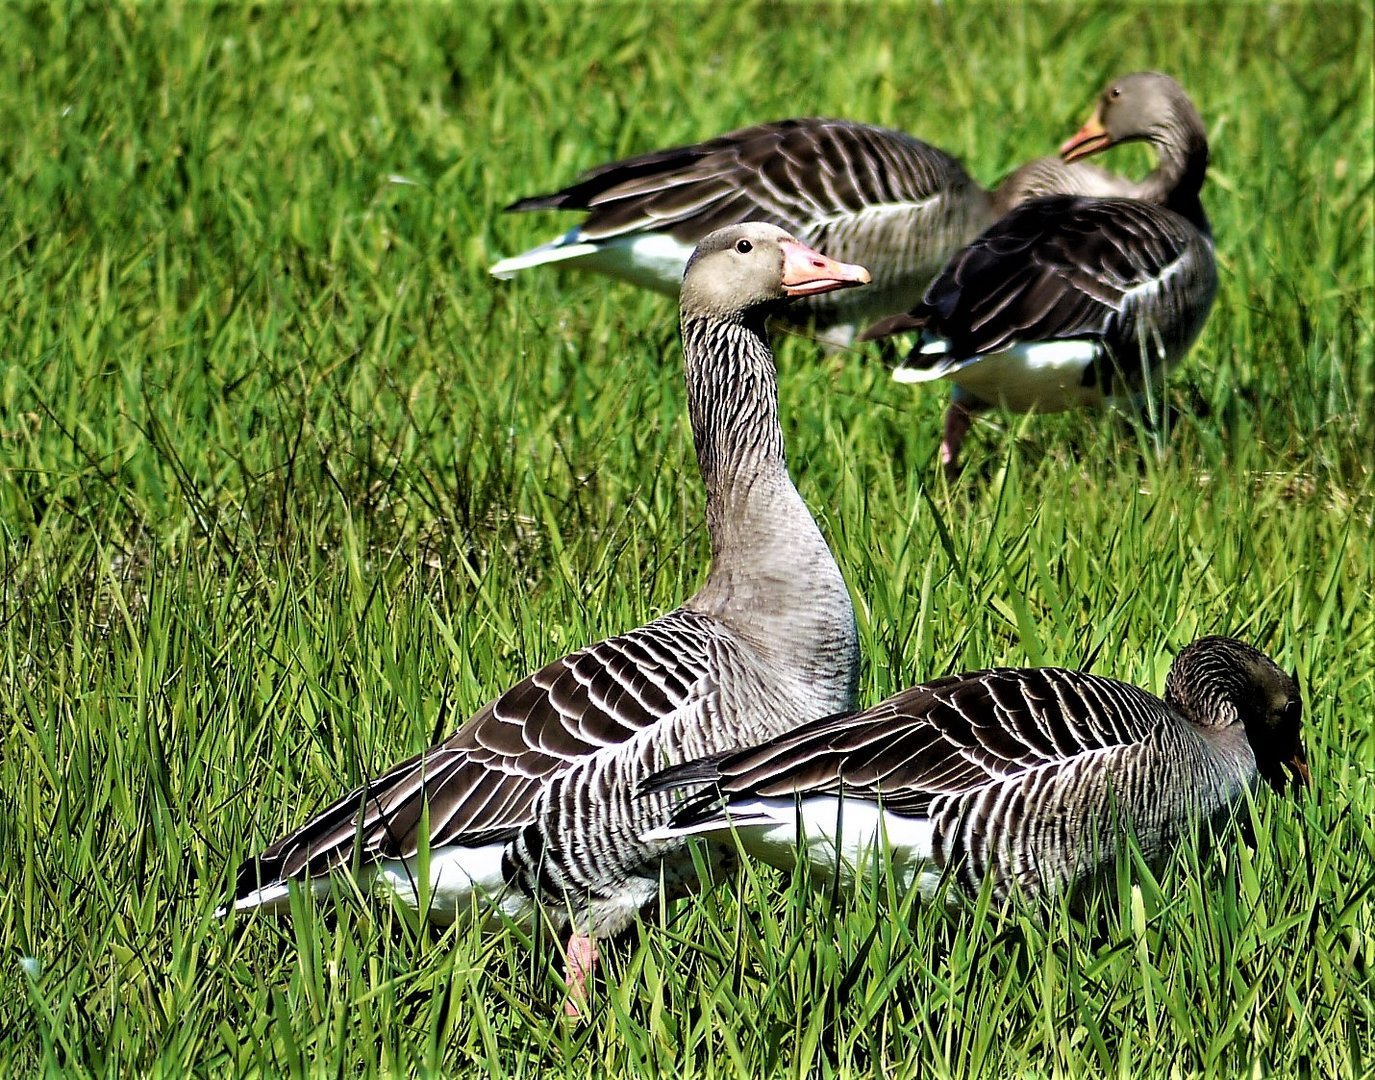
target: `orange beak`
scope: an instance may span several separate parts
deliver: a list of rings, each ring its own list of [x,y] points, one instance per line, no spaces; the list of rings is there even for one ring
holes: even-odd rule
[[[1282,795],[1293,785],[1302,788],[1311,787],[1311,776],[1302,739],[1296,733],[1291,749],[1286,756],[1280,758],[1278,765],[1262,770],[1262,774],[1273,790]]]
[[[869,283],[871,279],[870,273],[862,266],[842,263],[831,259],[795,240],[784,240],[779,242],[784,252],[784,262],[782,283],[786,295],[792,298],[816,295]]]
[[[1112,138],[1101,123],[1099,113],[1096,109],[1094,113],[1078,132],[1061,146],[1059,152],[1064,161],[1072,162],[1102,151],[1112,145]]]
[[[1292,757],[1285,763],[1295,779],[1301,786],[1306,787],[1311,786],[1311,776],[1307,761],[1305,748],[1300,740],[1296,739]]]

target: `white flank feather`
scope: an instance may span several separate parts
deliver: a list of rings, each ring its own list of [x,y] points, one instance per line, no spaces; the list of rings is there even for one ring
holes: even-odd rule
[[[1018,344],[1001,351],[958,360],[941,360],[929,367],[899,366],[891,373],[894,381],[910,384],[948,379],[979,401],[1003,406],[1017,412],[1056,412],[1082,406],[1103,403],[1105,397],[1100,386],[1083,386],[1084,370],[1102,356],[1102,345],[1092,340],[1064,340]],[[940,351],[923,346],[922,354]]]
[[[871,865],[875,857],[886,857],[905,882],[916,877],[925,892],[933,890],[940,877],[930,866],[934,829],[929,819],[895,815],[866,800],[825,797],[804,798],[800,802],[789,798],[755,799],[736,801],[711,819],[684,827],[664,826],[645,834],[644,840],[663,840],[699,835],[721,840],[733,835],[745,853],[778,868],[789,869],[798,864],[801,848],[807,849],[807,861],[813,872],[829,877],[838,871],[849,880],[857,870]]]
[[[419,887],[419,859],[385,860],[365,869],[357,882],[364,892],[374,891],[391,896],[418,911],[422,895],[429,901],[425,914],[431,921],[446,924],[480,911],[485,919],[502,914],[519,920],[531,911],[530,898],[510,889],[502,873],[503,844],[491,844],[478,847],[452,847],[433,850],[429,860],[429,881],[425,888]],[[234,911],[259,910],[270,915],[289,912],[290,885],[279,882],[254,891],[233,903]],[[297,881],[297,888],[308,889],[317,897],[327,896],[332,887],[330,875]],[[226,905],[215,913],[223,918],[229,909]]]
[[[600,241],[584,240],[579,229],[574,229],[563,237],[497,263],[491,267],[490,273],[499,278],[509,278],[519,271],[538,266],[578,260],[577,269],[594,271],[670,295],[677,296],[685,268],[694,246],[677,240],[665,233],[636,233]]]

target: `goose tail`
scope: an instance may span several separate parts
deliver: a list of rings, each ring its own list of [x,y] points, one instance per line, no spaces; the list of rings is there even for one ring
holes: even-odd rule
[[[670,792],[683,792],[688,789],[708,787],[693,792],[681,803],[675,807],[669,820],[662,825],[643,834],[642,839],[648,842],[676,839],[718,831],[721,825],[716,816],[722,805],[721,794],[716,785],[721,778],[719,762],[724,758],[723,754],[669,767],[653,774],[639,785],[638,794],[643,797]]]
[[[502,280],[509,280],[520,271],[543,265],[563,262],[591,255],[600,250],[600,244],[578,240],[575,232],[492,264],[489,271],[492,276]]]

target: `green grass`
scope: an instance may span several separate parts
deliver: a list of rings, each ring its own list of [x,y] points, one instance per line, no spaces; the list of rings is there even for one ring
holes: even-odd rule
[[[4,7],[0,75],[0,251],[0,1072],[13,1073],[857,1075],[1358,1075],[1375,1070],[1375,735],[1375,389],[1371,16],[1362,4],[1097,7],[501,5]],[[1307,799],[1256,799],[1254,851],[1232,843],[1212,858],[1189,847],[1157,877],[1123,867],[1124,888],[1083,917],[1057,907],[950,911],[873,888],[836,898],[756,868],[714,894],[680,904],[618,955],[588,1024],[562,1023],[552,959],[512,933],[434,932],[345,901],[280,924],[213,919],[236,862],[344,787],[419,748],[539,663],[675,606],[699,581],[707,551],[684,411],[672,304],[616,284],[546,273],[495,284],[484,266],[565,226],[549,217],[501,217],[499,207],[610,157],[802,112],[898,125],[957,153],[986,182],[1072,133],[1109,75],[1146,66],[1170,70],[1200,104],[1215,149],[1206,198],[1218,241],[1221,293],[1203,338],[1170,387],[1185,415],[1162,454],[1118,417],[1091,414],[980,423],[968,446],[972,483],[948,489],[934,464],[943,394],[892,385],[874,365],[782,342],[780,392],[793,470],[853,587],[865,652],[864,701],[945,670],[997,663],[1083,663],[1158,690],[1174,650],[1201,633],[1238,633],[1301,671],[1315,787]]]

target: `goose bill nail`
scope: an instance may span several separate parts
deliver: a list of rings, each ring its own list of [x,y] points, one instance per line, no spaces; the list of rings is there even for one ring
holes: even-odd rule
[[[791,297],[809,296],[868,283],[871,275],[864,267],[840,262],[829,258],[800,243],[794,242],[780,242],[784,255],[784,263],[782,284],[787,295]]]

